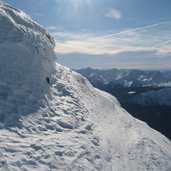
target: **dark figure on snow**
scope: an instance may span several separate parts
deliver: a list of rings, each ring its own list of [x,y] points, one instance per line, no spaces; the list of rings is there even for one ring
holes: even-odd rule
[[[48,84],[50,84],[50,80],[49,77],[46,77],[46,80]]]

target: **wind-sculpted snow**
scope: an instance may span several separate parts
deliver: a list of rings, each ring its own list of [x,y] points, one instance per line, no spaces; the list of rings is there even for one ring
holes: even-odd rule
[[[55,55],[53,49],[52,37],[40,26],[35,23],[21,11],[2,4],[0,6],[1,16],[5,17],[0,22],[0,28],[3,29],[5,35],[4,39],[0,44],[0,143],[0,170],[5,171],[21,170],[24,171],[51,171],[49,170],[82,171],[98,170],[105,171],[115,171],[154,170],[167,171],[171,170],[171,142],[161,134],[148,127],[145,123],[139,121],[130,116],[126,111],[121,108],[117,100],[113,97],[106,93],[93,88],[87,79],[67,68],[55,63]],[[15,40],[14,34],[19,35],[20,39]],[[13,29],[14,33],[6,33]],[[13,37],[10,42],[9,35]],[[46,78],[49,77],[49,85]],[[9,28],[5,31],[6,25]]]
[[[47,31],[39,25],[33,22],[26,14],[21,11],[17,9],[12,8],[7,5],[0,4],[0,109],[1,107],[0,116],[0,120],[4,121],[4,125],[19,124],[18,122],[12,122],[19,119],[20,114],[28,114],[33,112],[37,110],[42,102],[41,97],[44,93],[48,91],[48,88],[45,87],[45,78],[51,76],[55,71],[55,63],[56,57],[54,51],[53,52],[54,43],[53,39]]]

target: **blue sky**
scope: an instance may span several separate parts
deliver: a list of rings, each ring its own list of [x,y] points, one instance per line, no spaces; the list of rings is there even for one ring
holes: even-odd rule
[[[115,67],[120,68],[131,68],[152,69],[171,68],[171,0],[35,0],[3,0],[6,2],[23,10],[39,23],[48,29],[54,37],[56,41],[56,46],[55,50],[58,57],[58,62],[63,64],[71,68],[93,67],[98,68],[111,68]]]

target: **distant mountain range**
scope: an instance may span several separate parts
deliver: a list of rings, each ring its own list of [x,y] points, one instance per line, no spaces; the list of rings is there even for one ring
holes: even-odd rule
[[[169,106],[171,107],[171,88],[164,88],[162,89],[161,89],[157,91],[149,91],[145,93],[140,93],[142,94],[137,95],[133,98],[132,103],[134,103],[145,106],[151,106],[160,105],[160,106],[164,105]]]
[[[115,69],[102,70],[98,69],[87,68],[78,70],[76,71],[89,79],[93,86],[109,93],[117,97],[123,107],[130,113],[134,116],[148,123],[152,127],[161,132],[171,139],[171,114],[171,71],[159,70],[151,70],[145,71],[147,70]]]
[[[78,72],[89,79],[93,84],[97,84],[99,82],[103,84],[108,84],[110,83],[117,84],[121,85],[125,87],[151,87],[149,86],[158,87],[171,87],[171,71],[167,71],[161,70],[162,71],[154,70],[150,71],[129,69],[115,69],[103,70],[97,69],[88,68],[84,69],[77,70],[77,72]]]

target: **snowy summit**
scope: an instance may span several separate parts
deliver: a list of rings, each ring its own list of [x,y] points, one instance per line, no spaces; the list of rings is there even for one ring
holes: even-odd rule
[[[67,68],[56,63],[56,57],[53,49],[55,45],[53,39],[47,31],[39,25],[31,20],[24,12],[4,4],[0,3],[0,150],[0,170],[5,171],[15,171],[49,171],[53,170],[66,171],[88,171],[92,170],[105,171],[140,171],[151,170],[158,171],[171,171],[171,142],[165,137],[142,122],[135,119],[123,109],[120,106],[117,100],[110,95],[94,88],[87,79]]]

